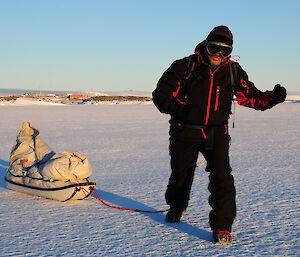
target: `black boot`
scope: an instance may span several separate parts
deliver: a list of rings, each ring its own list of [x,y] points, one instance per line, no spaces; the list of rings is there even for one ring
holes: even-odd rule
[[[184,211],[177,210],[173,210],[171,209],[167,212],[166,217],[166,221],[172,223],[176,223],[180,222],[181,217]]]
[[[229,231],[223,231],[217,230],[219,231],[213,231],[213,239],[215,243],[223,245],[230,245],[232,242],[232,237]]]

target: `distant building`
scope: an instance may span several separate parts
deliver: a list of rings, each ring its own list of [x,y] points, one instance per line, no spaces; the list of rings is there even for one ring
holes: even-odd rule
[[[86,95],[68,95],[68,99],[71,99],[69,100],[73,99],[77,99],[84,100],[90,98],[90,96]]]

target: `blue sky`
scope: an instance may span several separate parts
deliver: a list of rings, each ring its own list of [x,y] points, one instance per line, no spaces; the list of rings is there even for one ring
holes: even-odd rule
[[[175,60],[193,53],[195,45],[204,39],[213,27],[224,24],[230,27],[234,35],[234,46],[233,55],[240,55],[239,62],[247,72],[251,81],[261,90],[272,89],[276,83],[281,83],[290,91],[299,90],[300,44],[300,0],[254,0],[250,1],[234,0],[221,1],[179,0],[109,0],[0,0],[0,29],[1,33],[0,48],[0,88],[40,89],[49,90],[87,90],[108,91],[129,90],[152,91],[164,70]]]

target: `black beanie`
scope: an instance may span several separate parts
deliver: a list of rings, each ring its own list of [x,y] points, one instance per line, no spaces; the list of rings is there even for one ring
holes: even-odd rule
[[[212,41],[221,42],[229,45],[232,46],[233,42],[233,37],[232,33],[228,27],[226,26],[221,25],[214,28],[209,34],[206,39],[208,41]]]

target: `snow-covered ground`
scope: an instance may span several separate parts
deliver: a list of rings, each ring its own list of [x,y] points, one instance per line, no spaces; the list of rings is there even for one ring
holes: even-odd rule
[[[236,182],[238,213],[233,230],[234,244],[227,248],[214,245],[211,241],[211,235],[208,223],[208,213],[210,208],[207,202],[208,194],[207,190],[208,176],[203,167],[196,171],[190,205],[180,224],[169,224],[165,222],[163,214],[146,214],[115,210],[102,205],[92,198],[84,200],[63,203],[31,196],[8,190],[3,179],[8,163],[11,147],[18,133],[18,129],[23,121],[29,121],[40,130],[43,139],[57,152],[68,150],[76,150],[84,152],[91,160],[94,170],[91,178],[97,182],[97,190],[104,200],[122,207],[150,210],[159,210],[167,208],[164,202],[164,192],[170,172],[168,150],[168,116],[160,114],[152,104],[86,105],[28,105],[18,106],[14,105],[0,106],[0,133],[1,137],[0,160],[0,232],[0,256],[300,256],[299,236],[300,222],[299,218],[300,124],[300,103],[285,103],[265,112],[256,111],[241,107],[237,107],[235,120],[236,128],[231,130],[232,137],[231,162]]]
[[[63,95],[70,94],[81,94],[93,96],[99,96],[104,95],[109,96],[107,95],[116,96],[152,96],[152,93],[148,91],[127,90],[119,91],[94,91],[90,90],[78,91],[69,91],[49,90],[42,90],[22,89],[6,89],[0,88],[0,96],[18,95],[29,94],[45,94],[43,95],[52,94],[59,94]]]

